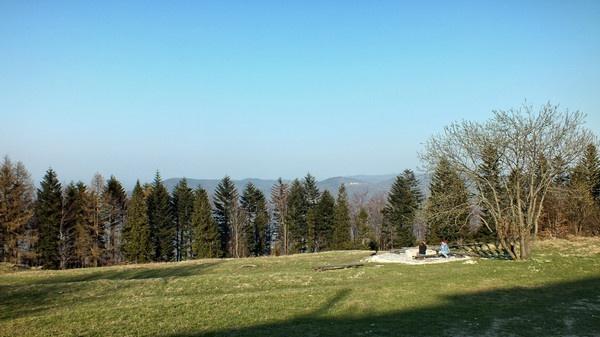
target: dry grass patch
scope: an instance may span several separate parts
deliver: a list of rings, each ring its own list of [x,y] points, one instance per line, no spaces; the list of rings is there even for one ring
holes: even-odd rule
[[[570,236],[564,239],[549,239],[541,240],[536,243],[536,247],[540,250],[550,253],[556,252],[565,256],[582,257],[594,256],[600,254],[600,237],[586,237]]]

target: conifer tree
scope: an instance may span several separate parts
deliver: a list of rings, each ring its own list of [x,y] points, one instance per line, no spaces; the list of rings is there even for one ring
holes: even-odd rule
[[[239,236],[241,233],[237,230],[239,226],[238,193],[236,188],[233,182],[229,176],[225,176],[220,182],[217,187],[213,198],[215,219],[219,229],[219,236],[221,240],[221,252],[227,256],[234,256],[239,253]]]
[[[246,246],[248,247],[249,251],[252,256],[268,255],[269,244],[268,240],[269,236],[268,230],[269,216],[266,205],[266,200],[264,194],[251,183],[248,183],[243,192],[241,199],[241,206],[245,213],[245,218],[246,222],[245,229]]]
[[[273,227],[271,231],[274,236],[274,241],[278,242],[277,246],[281,249],[281,254],[288,255],[290,233],[287,221],[287,215],[288,211],[287,204],[289,189],[288,184],[285,184],[281,178],[279,178],[271,190],[271,201],[273,213]]]
[[[316,251],[316,244],[314,241],[316,228],[318,219],[317,210],[316,208],[320,198],[320,192],[317,186],[316,180],[309,172],[305,177],[303,181],[303,185],[306,197],[307,204],[306,219],[306,226],[307,234],[306,241],[304,244],[303,250]]]
[[[314,237],[312,239],[314,243],[315,252],[331,249],[333,242],[332,243],[335,217],[335,200],[329,191],[325,190],[322,194],[316,208],[316,221]]]
[[[176,234],[175,239],[176,261],[188,259],[191,255],[191,243],[192,239],[191,226],[191,220],[194,202],[194,195],[192,189],[188,187],[187,180],[183,177],[176,186],[173,192],[173,204],[175,227]]]
[[[6,156],[0,168],[0,261],[7,261],[13,263],[21,263],[21,256],[23,252],[20,246],[20,242],[27,242],[28,247],[30,244],[30,238],[27,234],[27,226],[33,214],[33,186],[31,182],[29,174],[21,162],[14,164]]]
[[[320,191],[319,191],[315,177],[308,173],[305,177],[303,181],[303,187],[306,195],[306,199],[309,206],[314,206],[318,203],[320,196]]]
[[[589,144],[586,148],[584,155],[572,171],[573,179],[584,185],[595,200],[600,202],[600,161],[597,149],[594,144]]]
[[[193,242],[192,246],[194,256],[198,258],[214,258],[222,256],[222,247],[219,235],[219,229],[215,220],[213,217],[213,213],[207,192],[199,186],[194,192],[194,197],[193,212],[191,218],[191,225],[193,229]]]
[[[395,181],[388,196],[387,203],[383,210],[384,220],[383,231],[386,238],[384,241],[386,248],[392,248],[395,246],[409,246],[414,244],[413,226],[416,213],[420,206],[422,199],[422,195],[418,187],[418,183],[414,174],[411,170],[405,170],[402,175],[398,176]]]
[[[84,267],[89,266],[92,260],[92,240],[91,236],[92,232],[91,224],[90,203],[89,197],[87,194],[87,188],[83,182],[71,183],[65,188],[64,194],[63,229],[64,233],[60,251],[62,263],[64,268],[71,267]]]
[[[350,212],[348,204],[348,200],[346,189],[344,184],[341,184],[339,188],[335,208],[335,212],[333,232],[333,236],[332,249],[349,249],[351,244],[350,229],[351,226],[350,221]]]
[[[172,216],[171,207],[171,202],[169,194],[163,183],[159,172],[157,171],[152,187],[152,191],[148,199],[148,218],[151,231],[151,235],[156,261],[170,261],[174,260],[175,252],[175,229]]]
[[[133,190],[127,209],[127,216],[123,231],[123,241],[122,248],[125,258],[129,261],[137,263],[151,262],[154,258],[154,251],[151,239],[150,227],[148,217],[147,199],[143,188],[138,180]]]
[[[37,199],[35,205],[35,221],[38,229],[39,237],[36,247],[40,263],[44,268],[51,269],[57,269],[60,263],[59,252],[60,228],[62,220],[62,190],[60,182],[58,181],[56,173],[50,167],[46,173],[37,192]]]
[[[430,195],[427,206],[427,218],[428,230],[427,237],[429,241],[436,242],[443,239],[453,241],[463,238],[467,231],[470,211],[469,194],[463,180],[458,174],[454,168],[452,168],[447,160],[441,159],[437,165],[430,184]]]
[[[304,187],[298,179],[295,179],[291,184],[288,199],[287,207],[288,211],[287,216],[287,222],[290,233],[290,252],[306,252],[306,244],[308,235],[307,226],[307,218],[308,202]]]
[[[576,235],[584,233],[592,234],[596,234],[600,233],[600,200],[599,196],[600,190],[600,167],[597,150],[594,144],[589,144],[584,152],[583,156],[572,170],[571,179],[568,184],[569,195],[566,207],[567,217],[572,229],[571,231]]]
[[[107,182],[102,194],[104,209],[104,220],[106,224],[105,227],[107,232],[106,249],[110,263],[117,263],[121,261],[121,253],[120,255],[122,240],[121,235],[123,228],[127,211],[126,212],[127,196],[125,190],[120,182],[112,175]]]

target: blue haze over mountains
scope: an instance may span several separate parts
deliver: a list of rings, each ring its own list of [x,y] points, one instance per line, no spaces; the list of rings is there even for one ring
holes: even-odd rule
[[[318,181],[318,186],[321,191],[327,190],[335,196],[340,185],[344,183],[346,187],[349,197],[356,195],[366,195],[367,198],[383,193],[387,193],[390,189],[395,179],[396,175],[392,174],[386,175],[359,175],[343,177],[333,177]],[[247,178],[239,180],[232,180],[240,194],[247,183],[251,182],[269,198],[272,186],[276,183],[276,179],[263,179]],[[212,195],[218,184],[221,179],[200,179],[186,178],[189,186],[195,188],[200,185]],[[419,185],[423,193],[427,194],[430,178],[428,174],[417,174],[416,176],[419,181]],[[169,191],[172,191],[176,185],[182,178],[170,178],[163,181]],[[288,184],[291,180],[283,180]]]

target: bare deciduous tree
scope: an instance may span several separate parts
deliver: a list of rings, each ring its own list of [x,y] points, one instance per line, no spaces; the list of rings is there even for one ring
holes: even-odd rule
[[[230,210],[231,228],[231,250],[230,254],[237,258],[245,256],[246,248],[244,235],[246,231],[245,226],[247,222],[246,219],[248,214],[239,205],[237,198],[233,199],[233,203]]]
[[[92,266],[98,266],[101,264],[104,253],[104,225],[102,221],[102,214],[103,206],[102,193],[104,186],[104,178],[97,172],[93,177],[88,191],[90,200],[91,226],[92,246],[91,245]]]
[[[444,157],[465,176],[477,192],[477,200],[490,214],[500,243],[511,255],[514,259],[526,259],[530,253],[530,243],[537,233],[542,207],[549,187],[556,176],[563,171],[555,162],[554,158],[561,158],[561,165],[571,165],[577,161],[593,138],[591,132],[583,127],[585,115],[579,112],[560,111],[558,107],[549,103],[542,106],[538,112],[534,112],[532,107],[525,105],[520,108],[503,111],[494,111],[491,119],[484,123],[466,121],[454,123],[446,127],[442,133],[431,138],[422,157],[431,167]],[[482,154],[486,146],[493,146],[498,150],[500,173],[500,185],[481,175],[479,170],[482,160]],[[492,193],[482,193],[485,189]]]
[[[365,204],[368,199],[369,190],[368,188],[363,191],[358,191],[351,195],[349,204],[350,208],[352,221],[351,224],[351,238],[352,242],[356,242],[359,238],[360,227],[361,225],[359,218],[360,211],[365,208]]]
[[[383,224],[383,214],[382,212],[385,206],[387,194],[382,192],[374,195],[370,198],[366,205],[366,208],[368,213],[369,223],[374,234],[375,239],[379,248],[384,249]]]

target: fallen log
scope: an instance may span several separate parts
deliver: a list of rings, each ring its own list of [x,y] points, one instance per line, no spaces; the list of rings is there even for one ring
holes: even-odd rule
[[[314,270],[319,272],[322,271],[336,270],[354,268],[358,268],[364,266],[364,263],[355,263],[351,264],[335,265],[330,265],[315,267]]]
[[[244,264],[246,265],[241,265],[240,268],[255,268],[258,266],[254,264]]]

